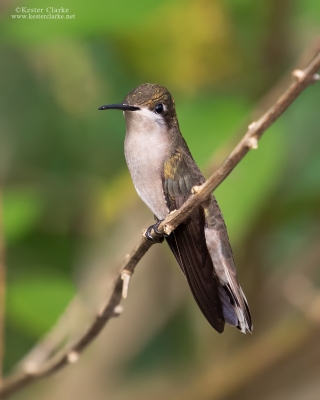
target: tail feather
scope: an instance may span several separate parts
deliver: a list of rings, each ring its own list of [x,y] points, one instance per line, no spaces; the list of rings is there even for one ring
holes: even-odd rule
[[[252,324],[251,317],[247,301],[237,278],[233,256],[222,214],[213,196],[211,200],[205,207],[206,225],[205,230],[206,244],[212,260],[215,274],[220,284],[219,292],[223,307],[223,311],[226,322],[237,327],[240,331],[244,333],[252,331]]]

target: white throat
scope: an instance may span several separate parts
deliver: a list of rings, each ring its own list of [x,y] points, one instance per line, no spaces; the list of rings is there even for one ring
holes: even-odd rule
[[[141,132],[141,130],[147,130],[151,133],[155,133],[157,131],[166,129],[166,125],[164,120],[162,116],[155,113],[155,112],[151,111],[147,108],[141,108],[140,110],[134,111],[128,115],[128,112],[124,112],[125,117],[127,125],[127,132],[130,131]]]
[[[163,219],[169,213],[166,205],[162,187],[162,172],[164,161],[170,154],[170,139],[166,124],[163,118],[145,107],[140,110],[124,113],[127,126],[125,142],[125,155],[128,167],[135,187],[138,194],[146,204],[158,218]]]

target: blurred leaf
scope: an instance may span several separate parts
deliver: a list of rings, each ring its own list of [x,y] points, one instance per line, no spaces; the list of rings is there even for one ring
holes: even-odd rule
[[[4,215],[4,230],[7,243],[10,243],[17,240],[33,229],[42,214],[44,208],[44,204],[42,199],[38,193],[28,188],[15,189],[8,189],[4,191],[3,201]]]
[[[34,276],[20,280],[14,281],[9,287],[7,299],[7,308],[9,323],[27,334],[37,338],[45,333],[51,328],[75,293],[75,291],[70,281],[59,276],[52,275],[44,277]]]

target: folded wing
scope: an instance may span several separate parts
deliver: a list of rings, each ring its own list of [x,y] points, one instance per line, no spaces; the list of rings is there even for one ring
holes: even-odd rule
[[[195,209],[188,219],[177,228],[167,239],[169,245],[187,279],[189,285],[197,304],[208,321],[218,332],[223,332],[225,321],[232,325],[236,326],[243,332],[251,330],[251,322],[250,313],[245,298],[237,280],[231,249],[223,219],[219,208],[213,196],[206,204]],[[163,174],[163,188],[167,205],[170,211],[180,208],[190,195],[193,186],[200,185],[204,182],[204,178],[195,163],[190,153],[178,148],[165,162]]]

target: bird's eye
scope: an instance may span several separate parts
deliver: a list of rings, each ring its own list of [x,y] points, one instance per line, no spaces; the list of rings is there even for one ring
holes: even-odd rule
[[[159,103],[161,104],[157,104],[155,107],[155,112],[158,114],[162,114],[164,110],[164,108],[163,104]]]

